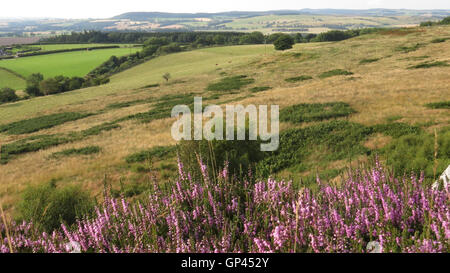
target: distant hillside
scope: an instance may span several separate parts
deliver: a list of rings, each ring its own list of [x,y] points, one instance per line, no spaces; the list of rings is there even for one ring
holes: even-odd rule
[[[425,21],[437,21],[450,15],[450,10],[400,10],[380,9],[358,10],[324,9],[303,9],[298,10],[250,11],[234,11],[215,13],[176,13],[154,12],[132,12],[121,14],[111,18],[95,19],[58,19],[0,20],[0,35],[51,35],[84,30],[162,32],[175,31],[233,31],[246,32],[259,31],[265,33],[286,32],[318,33],[333,30],[342,30],[377,27],[382,28],[392,28],[416,26]]]
[[[146,20],[151,20],[157,18],[205,18],[228,17],[235,18],[274,15],[301,15],[305,14],[328,15],[354,15],[377,16],[389,16],[412,15],[419,16],[424,15],[443,16],[447,16],[450,14],[450,10],[409,10],[401,9],[403,10],[380,9],[358,10],[334,9],[302,9],[300,10],[283,10],[261,11],[235,11],[215,13],[177,13],[155,12],[130,12],[119,15],[112,18],[113,19]]]

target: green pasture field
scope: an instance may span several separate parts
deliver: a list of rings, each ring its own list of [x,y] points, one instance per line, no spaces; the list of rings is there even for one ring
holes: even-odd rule
[[[25,88],[25,80],[10,72],[6,70],[0,68],[0,88],[8,87],[16,90]]]
[[[59,75],[63,75],[69,77],[85,75],[104,62],[110,57],[114,55],[119,56],[127,55],[139,51],[139,48],[116,48],[114,49],[107,49],[87,51],[81,51],[69,52],[35,56],[4,60],[0,61],[0,66],[8,69],[26,77],[34,73],[39,73],[43,74],[45,78],[53,77]],[[4,81],[1,77],[0,81]]]

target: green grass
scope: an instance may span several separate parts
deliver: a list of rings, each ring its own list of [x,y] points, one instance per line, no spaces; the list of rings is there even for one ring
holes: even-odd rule
[[[254,83],[254,79],[250,78],[249,78],[245,75],[239,75],[237,76],[233,76],[224,78],[219,81],[218,82],[209,84],[206,90],[211,91],[229,91],[238,90],[242,88],[244,86]]]
[[[8,87],[16,90],[23,89],[27,86],[25,80],[10,72],[1,68],[0,69],[0,89],[6,87]]]
[[[304,81],[312,79],[314,79],[310,76],[303,75],[301,76],[288,78],[284,80],[287,82],[293,83],[297,82]]]
[[[319,78],[326,78],[335,76],[344,75],[353,75],[353,73],[352,72],[341,69],[337,69],[329,71],[323,73],[319,75]]]
[[[447,62],[443,61],[437,61],[433,62],[424,62],[417,65],[415,65],[408,68],[410,69],[421,69],[435,67],[446,67],[450,66]]]
[[[19,121],[4,125],[0,126],[0,132],[4,132],[8,134],[15,135],[30,133],[45,129],[51,128],[58,125],[68,122],[84,118],[92,114],[85,114],[70,112],[60,113],[38,117]]]
[[[450,101],[444,101],[440,102],[431,103],[424,105],[428,108],[435,109],[450,109]]]
[[[448,126],[437,133],[437,139],[435,139],[434,134],[425,134],[427,133],[407,135],[401,137],[388,144],[382,151],[387,160],[388,166],[391,166],[398,175],[410,175],[412,171],[418,174],[423,171],[425,176],[434,180],[447,168],[450,163],[450,130]],[[435,140],[438,147],[438,151],[435,162]],[[433,171],[436,166],[436,173]]]
[[[295,105],[282,109],[280,113],[280,121],[287,122],[298,123],[316,121],[347,116],[355,112],[347,103],[339,102],[332,102],[330,103],[301,104]]]
[[[112,56],[121,56],[133,53],[139,50],[138,48],[118,48],[116,49],[107,49],[88,51],[81,51],[60,53],[45,55],[26,57],[14,59],[4,60],[0,62],[0,67],[6,68],[26,77],[34,73],[39,73],[43,74],[45,78],[53,77],[59,75],[63,75],[69,77],[78,76],[82,77],[107,60]]]
[[[66,149],[62,151],[54,153],[50,156],[53,158],[56,158],[72,156],[77,155],[90,155],[99,153],[101,150],[102,149],[98,146],[89,146],[85,147],[77,149],[73,148],[74,149]]]
[[[21,119],[35,115],[39,112],[65,106],[79,103],[121,92],[122,94],[128,90],[138,89],[144,86],[157,83],[162,81],[161,75],[169,71],[173,79],[184,78],[211,72],[215,70],[218,63],[222,69],[239,65],[253,60],[266,52],[264,45],[246,45],[240,46],[216,47],[172,54],[153,59],[147,62],[120,73],[112,76],[110,84],[63,93],[56,96],[48,96],[22,101],[20,107],[8,107],[8,105],[0,105],[0,124]],[[267,48],[267,54],[272,54],[275,52],[272,46]]]

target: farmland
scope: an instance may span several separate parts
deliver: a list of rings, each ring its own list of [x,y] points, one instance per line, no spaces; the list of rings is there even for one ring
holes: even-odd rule
[[[10,72],[1,68],[0,69],[0,88],[7,87],[9,87],[15,89],[21,89],[25,88],[25,80]]]
[[[113,49],[106,49],[90,51],[77,51],[35,56],[4,60],[0,61],[0,67],[3,67],[13,71],[25,77],[38,72],[42,73],[46,77],[53,77],[59,75],[63,75],[68,77],[77,76],[83,76],[114,55],[119,56],[127,55],[131,53],[135,53],[140,48],[117,48]],[[43,47],[47,50],[70,48],[85,47],[85,45],[48,45]]]

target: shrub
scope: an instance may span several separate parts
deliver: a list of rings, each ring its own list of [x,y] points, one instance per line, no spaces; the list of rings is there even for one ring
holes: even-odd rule
[[[272,89],[272,87],[266,86],[257,86],[259,87],[254,87],[249,90],[252,92],[261,92],[266,91]]]
[[[222,79],[218,82],[209,84],[206,90],[211,91],[229,91],[238,90],[244,86],[254,83],[254,79],[250,78],[249,78],[245,75],[241,75],[237,76],[227,77]]]
[[[432,109],[450,109],[450,101],[441,101],[443,102],[438,102],[426,104],[425,106]]]
[[[303,75],[301,76],[288,78],[284,80],[287,82],[296,83],[294,82],[304,81],[312,79],[314,79],[310,76]]]
[[[293,37],[289,35],[285,34],[283,34],[279,36],[275,42],[274,40],[274,45],[276,50],[280,50],[285,51],[283,50],[291,49],[295,43],[295,41]]]
[[[358,63],[361,64],[366,64],[376,62],[380,60],[380,58],[372,58],[368,59],[363,59]]]
[[[74,224],[77,218],[86,217],[92,212],[95,204],[93,200],[88,193],[84,192],[78,187],[66,187],[60,188],[56,187],[55,183],[50,183],[46,185],[35,187],[28,187],[23,194],[23,198],[19,205],[19,210],[22,218],[27,221],[32,221],[41,231],[51,232],[60,228],[62,223],[69,225]]]
[[[393,141],[383,148],[382,151],[387,160],[387,163],[399,174],[404,174],[408,175],[412,172],[419,174],[423,170],[426,178],[436,179],[435,175],[439,175],[448,167],[450,160],[450,131],[448,128],[438,132],[437,145],[437,165],[435,166],[434,156],[435,154],[435,140],[434,135],[424,134],[426,133],[405,135]],[[436,166],[436,173],[433,171]]]
[[[424,46],[423,44],[417,43],[416,44],[409,46],[400,46],[395,48],[396,51],[401,51],[399,52],[407,53],[415,51]]]
[[[287,168],[300,164],[307,164],[310,162],[309,158],[317,149],[326,151],[317,159],[325,163],[350,158],[357,155],[371,153],[368,149],[361,145],[361,142],[367,138],[372,133],[371,129],[362,125],[339,120],[328,122],[310,126],[303,128],[296,128],[287,130],[280,133],[280,146],[278,150],[269,154],[261,161],[257,165],[258,174],[265,177]]]
[[[304,122],[319,121],[327,119],[347,116],[355,112],[347,103],[339,102],[333,102],[329,103],[300,104],[295,105],[282,109],[280,113],[280,121],[298,123]]]
[[[323,73],[319,75],[319,78],[325,78],[334,76],[343,75],[353,75],[353,73],[352,72],[341,69],[337,69],[329,71]]]
[[[0,89],[0,103],[12,102],[18,100],[18,97],[13,89],[9,88],[5,87],[7,88],[4,88]]]
[[[450,66],[447,62],[443,61],[437,61],[433,62],[424,62],[417,65],[415,65],[408,68],[410,69],[419,69],[435,67],[446,67]]]
[[[68,138],[63,136],[55,135],[41,135],[37,136],[34,136],[23,139],[18,140],[14,142],[3,145],[2,146],[0,157],[0,164],[7,164],[11,157],[12,156],[42,150],[54,146],[67,143],[72,141],[72,138]]]
[[[156,159],[161,160],[159,159],[174,157],[176,154],[176,146],[158,146],[145,151],[143,151],[136,153],[130,155],[125,158],[126,163],[136,163],[143,162],[147,160],[152,160]]]
[[[99,153],[101,150],[102,149],[98,146],[89,146],[85,147],[77,149],[73,148],[74,149],[66,149],[62,151],[58,152],[52,154],[51,157],[57,158],[66,156],[81,155],[89,155]]]
[[[67,112],[61,113],[54,114],[23,120],[0,126],[0,132],[5,132],[9,134],[13,134],[17,135],[35,132],[43,129],[47,129],[67,122],[76,120],[84,118],[89,116],[93,114],[85,114],[73,112]]]
[[[394,122],[394,123],[383,124],[379,124],[372,126],[374,133],[382,133],[389,136],[396,138],[406,135],[411,134],[418,134],[422,132],[422,131],[419,127],[410,125],[405,123]]]
[[[432,40],[431,43],[441,43],[447,41],[449,39],[450,39],[450,38],[437,38],[436,38]]]
[[[12,224],[10,241],[14,252],[68,252],[64,245],[75,238],[79,244],[82,252],[118,253],[122,252],[153,253],[157,252],[210,253],[218,252],[263,253],[321,253],[372,253],[371,244],[380,246],[375,252],[442,252],[447,253],[449,249],[447,228],[448,202],[448,188],[432,190],[423,185],[424,181],[416,176],[396,177],[377,162],[373,168],[350,171],[348,177],[343,178],[338,186],[316,179],[317,190],[299,189],[289,182],[273,180],[261,181],[253,179],[239,179],[230,175],[226,169],[217,173],[217,179],[212,181],[206,179],[196,180],[181,168],[178,180],[161,185],[154,183],[152,192],[143,202],[131,203],[123,199],[105,198],[105,203],[98,207],[96,216],[80,221],[79,227],[68,228],[64,225],[62,230],[56,230],[54,236],[37,232],[34,223]],[[7,239],[0,242],[0,249],[9,253]],[[5,228],[0,225],[0,233],[5,233]]]

